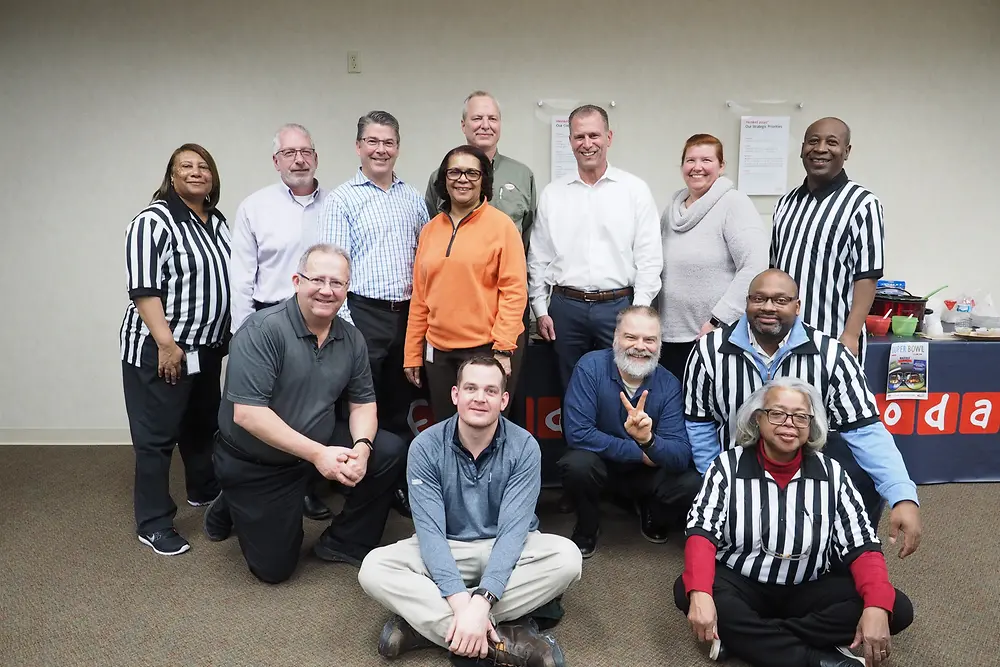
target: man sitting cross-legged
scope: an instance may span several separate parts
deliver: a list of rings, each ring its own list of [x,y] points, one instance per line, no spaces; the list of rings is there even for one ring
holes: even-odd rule
[[[582,559],[579,550],[567,538],[540,533],[534,510],[541,487],[539,443],[527,432],[499,415],[509,401],[505,372],[494,357],[477,357],[462,363],[452,395],[458,414],[420,433],[410,446],[407,477],[415,536],[371,551],[362,564],[358,580],[366,593],[396,614],[385,625],[377,647],[381,655],[391,659],[410,649],[436,645],[447,648],[455,665],[495,664],[534,667],[561,667],[564,663],[562,652],[551,636],[540,634],[529,614],[558,597],[581,576]]]

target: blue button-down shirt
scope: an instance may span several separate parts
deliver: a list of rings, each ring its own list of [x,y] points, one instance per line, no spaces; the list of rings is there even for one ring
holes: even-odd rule
[[[628,415],[619,395],[624,392],[628,395],[615,362],[612,349],[592,351],[581,358],[574,371],[566,393],[562,420],[568,447],[592,451],[608,460],[637,463],[642,461],[642,451],[623,427]],[[645,405],[645,411],[653,421],[654,442],[645,453],[656,465],[675,470],[686,470],[691,462],[691,451],[684,422],[682,387],[680,381],[664,368],[657,366],[653,374],[644,379],[630,401],[635,406],[643,391],[649,391]]]
[[[428,220],[426,205],[418,191],[394,176],[392,185],[386,191],[367,178],[359,168],[354,178],[333,190],[325,200],[319,218],[319,241],[338,245],[350,254],[352,266],[350,291],[361,296],[388,301],[408,301],[412,295],[413,265],[420,232]],[[346,302],[339,311],[340,316],[353,323]]]

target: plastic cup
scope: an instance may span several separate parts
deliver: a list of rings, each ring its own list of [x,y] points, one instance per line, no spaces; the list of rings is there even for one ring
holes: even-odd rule
[[[898,336],[913,336],[917,326],[917,319],[913,317],[903,316],[893,316],[891,325],[893,333]]]

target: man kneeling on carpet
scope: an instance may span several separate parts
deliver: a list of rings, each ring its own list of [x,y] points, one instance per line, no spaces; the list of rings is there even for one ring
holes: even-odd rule
[[[526,431],[500,415],[509,400],[504,369],[494,357],[475,357],[462,363],[451,395],[458,414],[421,432],[410,445],[407,476],[415,536],[372,551],[362,564],[358,580],[366,593],[396,614],[386,623],[379,640],[378,653],[391,659],[410,649],[437,646],[447,648],[455,665],[497,664],[536,667],[560,667],[565,663],[560,648],[548,634],[541,634],[531,615],[557,598],[581,576],[582,559],[579,550],[565,537],[539,533],[535,508],[541,485],[541,456],[538,442]]]
[[[741,446],[722,453],[711,465],[689,515],[684,573],[675,584],[675,602],[687,616],[697,638],[708,643],[710,657],[717,660],[729,653],[757,667],[850,667],[883,665],[890,653],[890,636],[910,626],[914,613],[909,599],[889,583],[885,560],[858,490],[839,463],[821,453],[828,431],[824,402],[816,388],[797,378],[778,378],[753,393],[736,414],[736,442]]]

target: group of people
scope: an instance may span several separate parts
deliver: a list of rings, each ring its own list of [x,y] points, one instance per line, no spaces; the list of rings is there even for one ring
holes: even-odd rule
[[[733,654],[755,665],[846,667],[859,661],[880,664],[889,654],[889,638],[912,620],[910,601],[890,585],[875,528],[887,502],[893,541],[902,532],[901,558],[915,552],[922,534],[916,492],[862,372],[863,325],[882,266],[882,209],[875,195],[845,176],[851,131],[840,119],[824,118],[808,127],[800,151],[807,179],[778,202],[770,237],[752,202],[725,177],[722,142],[710,135],[693,135],[681,151],[684,185],[660,216],[645,182],[607,162],[613,135],[605,110],[585,104],[570,115],[570,140],[579,169],[538,192],[530,168],[499,153],[501,109],[491,94],[477,90],[465,99],[460,122],[467,142],[448,151],[421,194],[394,173],[402,139],[397,118],[381,110],[360,117],[354,146],[361,164],[354,177],[329,192],[315,178],[319,156],[305,127],[285,124],[275,134],[271,159],[281,180],[245,198],[231,228],[218,210],[220,173],[210,153],[198,144],[184,144],[170,156],[160,188],[125,233],[129,302],[121,329],[123,386],[136,460],[134,504],[138,540],[162,555],[177,555],[191,547],[172,525],[177,509],[167,485],[174,444],[184,460],[187,502],[205,507],[204,530],[213,542],[236,535],[249,570],[265,583],[286,581],[297,567],[303,536],[302,517],[331,522],[312,550],[322,560],[357,565],[363,590],[393,612],[377,648],[387,659],[426,645],[447,647],[455,664],[563,665],[562,649],[547,630],[562,616],[561,598],[598,547],[601,500],[611,498],[635,508],[643,538],[661,544],[673,529],[685,530],[685,570],[675,586],[676,602],[714,660]],[[541,452],[533,436],[506,418],[524,357],[531,314],[541,338],[552,343],[564,392],[562,425],[568,449],[558,462],[564,490],[578,518],[570,539],[539,532],[535,508],[541,485]],[[436,422],[407,445],[393,426],[405,409],[406,383],[426,387]],[[413,518],[415,535],[394,545],[379,546],[391,508]],[[334,517],[321,498],[329,480],[346,493],[344,508]]]

